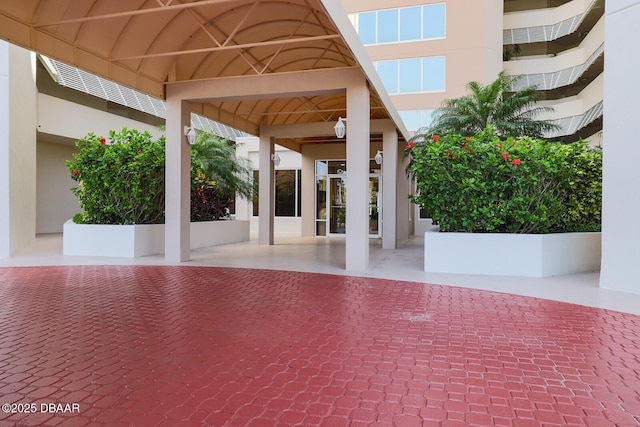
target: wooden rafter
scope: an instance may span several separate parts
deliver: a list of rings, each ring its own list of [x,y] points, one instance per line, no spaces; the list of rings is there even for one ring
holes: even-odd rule
[[[136,55],[127,57],[115,58],[112,60],[116,62],[137,59],[141,59],[157,57],[162,57],[195,54],[207,52],[214,52],[228,50],[238,50],[247,49],[253,47],[287,44],[300,43],[313,41],[337,39],[341,37],[338,33],[329,35],[305,37],[290,39],[265,41],[263,42],[247,43],[239,45],[233,45],[196,49],[176,51]]]
[[[172,11],[195,8],[215,4],[225,3],[233,0],[202,0],[200,1],[180,4],[170,5],[171,1],[163,6],[137,10],[132,10],[114,13],[77,18],[37,24],[33,24],[33,28],[73,24],[82,23],[91,21],[112,19],[130,16],[141,15],[162,12]],[[159,0],[158,4],[162,4]]]

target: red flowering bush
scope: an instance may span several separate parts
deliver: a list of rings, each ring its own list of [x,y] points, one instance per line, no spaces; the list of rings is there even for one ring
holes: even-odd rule
[[[78,182],[78,186],[72,189],[84,211],[73,218],[75,223],[106,224],[139,224],[164,222],[164,185],[165,153],[164,136],[155,142],[149,133],[125,128],[120,133],[110,132],[109,140],[91,133],[76,142],[77,150],[73,160],[67,161],[67,166],[71,174],[72,179]]]
[[[528,137],[502,140],[495,136],[491,127],[473,136],[451,135],[419,135],[409,143],[405,151],[410,157],[409,173],[416,179],[417,191],[413,201],[429,212],[442,231],[477,232],[539,233],[585,231],[600,231],[602,155],[601,150],[592,150],[582,141],[566,145]]]
[[[165,138],[154,141],[149,133],[124,128],[119,134],[111,130],[108,140],[91,133],[75,143],[79,152],[67,164],[72,179],[78,182],[78,186],[72,189],[84,211],[73,218],[74,222],[84,224],[150,224],[165,223]],[[197,143],[191,147],[191,221],[207,221],[223,219],[229,216],[230,208],[236,193],[250,199],[253,191],[252,172],[250,165],[236,158],[234,146],[227,141],[208,133],[200,132]]]

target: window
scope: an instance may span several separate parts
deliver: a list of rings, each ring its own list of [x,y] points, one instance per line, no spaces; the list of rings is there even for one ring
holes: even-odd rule
[[[398,111],[404,123],[409,131],[417,131],[421,128],[428,127],[431,123],[433,110],[404,110],[402,111]]]
[[[396,9],[378,11],[378,21],[377,42],[380,43],[394,42],[398,41],[398,10]]]
[[[374,65],[386,89],[389,94],[413,93],[428,92],[437,92],[445,90],[445,69],[446,65],[444,56],[435,56],[437,57],[415,58],[375,62]]]
[[[288,217],[301,217],[301,170],[275,170],[275,216]],[[253,216],[259,216],[259,191],[255,191],[253,199]],[[254,170],[254,180],[259,187],[259,170]]]
[[[423,7],[423,14],[422,37],[424,39],[441,38],[445,37],[446,12],[444,3],[440,3]]]
[[[422,58],[422,91],[429,92],[442,91],[445,87],[445,60],[444,56],[439,56],[435,57]]]
[[[364,45],[391,43],[402,41],[414,41],[445,38],[446,34],[446,3],[441,3],[427,5],[389,9],[354,14],[350,15],[351,20]]]

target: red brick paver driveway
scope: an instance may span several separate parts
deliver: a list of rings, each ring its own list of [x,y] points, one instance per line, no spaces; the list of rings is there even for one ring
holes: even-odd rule
[[[375,279],[280,271],[196,267],[102,266],[0,268],[0,403],[4,403],[0,425],[161,425],[262,426],[281,425],[336,426],[357,425],[410,426],[638,426],[640,418],[640,316],[538,299],[468,289]]]

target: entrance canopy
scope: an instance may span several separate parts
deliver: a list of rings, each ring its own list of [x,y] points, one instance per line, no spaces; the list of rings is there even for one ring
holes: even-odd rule
[[[168,86],[190,81],[205,81],[239,77],[299,75],[300,71],[337,70],[359,71],[366,78],[370,91],[370,119],[392,119],[401,135],[407,138],[408,134],[338,0],[94,0],[90,1],[60,0],[53,2],[36,0],[0,1],[0,37],[17,44],[131,88],[165,99]],[[263,83],[284,85],[273,90],[280,96],[251,96],[205,99],[192,103],[192,111],[257,136],[260,126],[332,122],[346,115],[346,97],[344,91],[287,94],[286,77],[271,81],[268,77]],[[320,74],[317,78],[333,78],[339,74]]]

